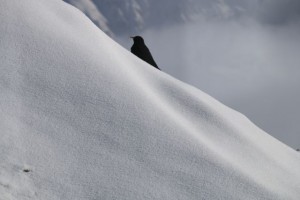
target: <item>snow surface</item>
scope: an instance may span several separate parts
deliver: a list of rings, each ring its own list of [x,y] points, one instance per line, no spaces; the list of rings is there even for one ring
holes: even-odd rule
[[[0,135],[0,200],[36,199],[41,200],[112,199],[231,199],[243,199],[298,200],[300,196],[300,154],[296,152],[259,129],[241,114],[223,105],[211,97],[195,88],[181,82],[148,65],[114,42],[102,32],[78,10],[59,0],[0,0],[0,7]]]
[[[103,15],[97,8],[93,1],[89,0],[63,0],[66,2],[76,7],[84,13],[103,31],[107,34],[113,36],[115,36],[114,35],[110,29],[109,29],[107,20]]]

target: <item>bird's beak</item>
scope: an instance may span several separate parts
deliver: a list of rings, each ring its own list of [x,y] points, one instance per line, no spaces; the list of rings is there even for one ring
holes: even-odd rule
[[[130,36],[131,39],[135,38],[133,37],[135,36]]]

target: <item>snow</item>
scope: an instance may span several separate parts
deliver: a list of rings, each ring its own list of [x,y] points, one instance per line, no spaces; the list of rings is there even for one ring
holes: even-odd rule
[[[115,36],[114,35],[110,29],[109,29],[107,20],[103,15],[97,8],[93,1],[89,0],[65,0],[65,2],[69,3],[74,6],[76,7],[84,13],[103,31],[107,34],[113,36]]]
[[[112,199],[246,199],[298,200],[300,195],[300,154],[291,149],[258,128],[243,115],[225,106],[211,97],[195,88],[181,82],[143,62],[113,41],[102,32],[78,10],[59,0],[1,0],[0,5],[0,90],[1,94],[0,99],[0,200],[36,199],[40,200]]]

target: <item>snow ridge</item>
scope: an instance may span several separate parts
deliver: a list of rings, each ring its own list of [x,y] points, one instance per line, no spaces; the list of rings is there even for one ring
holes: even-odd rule
[[[78,10],[59,0],[29,0],[25,1],[11,0],[0,1],[0,15],[2,22],[0,26],[0,128],[1,132],[0,149],[0,199],[41,199],[45,200],[70,199],[227,199],[248,199],[297,200],[300,195],[300,158],[299,154],[262,131],[241,114],[225,106],[206,94],[155,69],[115,43],[95,26]]]
[[[107,20],[103,15],[97,8],[93,1],[89,0],[65,0],[65,2],[69,3],[74,6],[76,7],[84,13],[104,32],[109,35],[112,36],[114,35],[108,26],[108,24]]]

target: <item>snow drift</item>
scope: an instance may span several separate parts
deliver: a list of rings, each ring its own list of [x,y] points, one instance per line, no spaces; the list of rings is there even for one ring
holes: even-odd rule
[[[300,156],[294,151],[270,136],[258,128],[242,115],[228,108],[206,94],[159,71],[140,60],[111,40],[76,9],[59,0],[1,0],[0,5],[0,135],[0,200],[41,199],[45,200],[104,199],[242,199],[298,200],[300,196]]]

